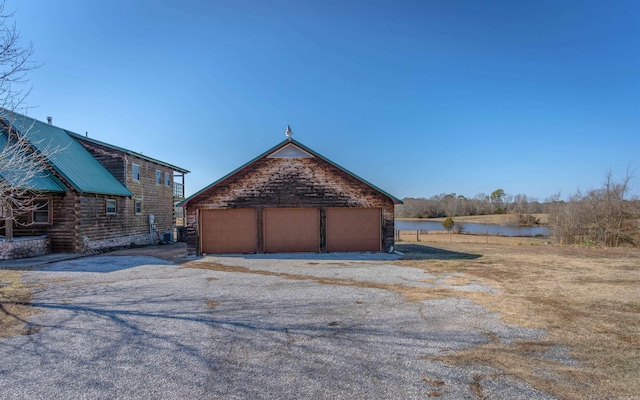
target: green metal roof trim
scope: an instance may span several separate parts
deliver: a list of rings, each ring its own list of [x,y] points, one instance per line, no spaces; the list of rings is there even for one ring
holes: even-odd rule
[[[64,193],[67,189],[63,183],[52,174],[48,169],[37,174],[28,181],[28,183],[24,189],[30,189],[34,191],[45,192],[60,192]],[[7,143],[7,136],[6,131],[0,133],[0,149],[4,148]],[[0,170],[0,179],[8,180],[10,184],[14,177],[9,174]],[[15,179],[20,179],[20,177],[15,177]]]
[[[53,152],[47,159],[55,170],[80,193],[86,193],[125,196],[132,196],[132,193],[101,164],[75,139],[70,136],[64,129],[16,113],[4,111],[2,118],[7,125],[11,124],[19,134],[26,134],[29,140],[35,149],[42,153]]]
[[[190,173],[190,171],[182,168],[159,160],[146,156],[141,153],[136,152],[107,143],[85,136],[80,135],[71,131],[65,130],[69,135],[78,139],[87,141],[110,148],[121,151],[139,158],[159,164],[165,166],[174,170],[175,171],[183,173]]]
[[[183,207],[187,205],[190,200],[214,186],[225,180],[260,159],[267,156],[290,143],[291,143],[297,146],[311,154],[325,161],[379,192],[392,200],[396,204],[404,204],[401,200],[384,191],[353,173],[303,145],[299,142],[293,139],[285,139],[285,140],[231,172],[177,204],[177,206]]]

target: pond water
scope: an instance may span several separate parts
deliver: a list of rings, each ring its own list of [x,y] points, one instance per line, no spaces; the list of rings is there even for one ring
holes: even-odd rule
[[[548,236],[549,232],[547,227],[536,226],[532,227],[511,226],[475,223],[464,223],[463,232],[475,234],[484,234],[506,236],[532,237],[537,235]],[[395,230],[422,230],[445,231],[442,222],[423,220],[413,220],[409,221],[395,219]]]

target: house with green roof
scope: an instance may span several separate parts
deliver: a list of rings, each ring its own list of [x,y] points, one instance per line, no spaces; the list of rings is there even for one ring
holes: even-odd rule
[[[45,122],[5,110],[0,113],[0,149],[6,146],[12,135],[22,135],[27,138],[35,154],[46,154],[48,169],[29,181],[27,185],[39,206],[37,211],[32,211],[18,217],[12,229],[14,237],[45,235],[49,237],[51,251],[57,252],[86,252],[118,247],[156,243],[164,232],[172,232],[175,224],[175,203],[184,197],[184,177],[188,170],[126,149],[87,137],[53,125],[51,119]],[[10,179],[11,171],[3,171],[0,165],[0,179]],[[0,231],[0,237],[6,233],[4,226]]]

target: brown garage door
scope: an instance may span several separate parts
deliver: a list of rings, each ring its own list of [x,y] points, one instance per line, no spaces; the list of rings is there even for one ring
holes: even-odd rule
[[[377,208],[328,208],[326,216],[326,229],[327,251],[331,252],[350,251],[381,251],[381,209]]]
[[[319,252],[320,238],[320,220],[319,209],[311,208],[275,208],[264,210],[264,230],[265,252]]]
[[[257,218],[255,209],[230,209],[226,210],[201,210],[201,248],[203,253],[255,253],[257,248]]]

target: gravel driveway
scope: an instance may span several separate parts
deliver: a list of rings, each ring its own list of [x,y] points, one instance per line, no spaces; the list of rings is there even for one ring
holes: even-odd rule
[[[423,270],[393,265],[394,256],[382,254],[310,255],[207,257],[191,263],[218,266],[212,269],[186,268],[150,256],[96,256],[62,262],[25,274],[27,282],[40,284],[34,302],[43,312],[29,319],[38,333],[0,340],[0,397],[10,399],[125,398],[129,399],[242,398],[260,399],[329,398],[423,398],[431,396],[447,399],[515,399],[552,398],[525,384],[488,367],[447,365],[436,356],[488,342],[490,336],[505,341],[539,338],[544,332],[504,324],[484,308],[462,298],[413,302],[396,293],[344,282],[372,282],[429,287],[443,285],[437,276],[426,274]],[[465,290],[494,290],[487,287],[461,288]],[[473,387],[483,387],[480,395]]]

